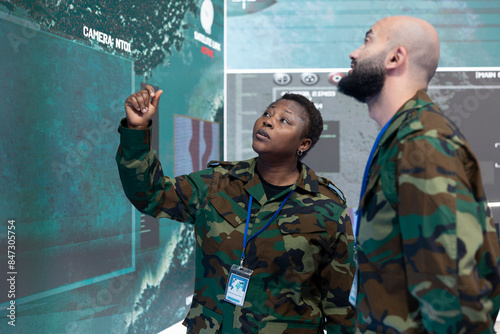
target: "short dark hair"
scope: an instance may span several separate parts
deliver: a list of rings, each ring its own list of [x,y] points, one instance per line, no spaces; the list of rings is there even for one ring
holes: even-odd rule
[[[323,130],[323,120],[320,111],[315,107],[314,103],[304,96],[300,94],[289,93],[285,93],[280,99],[287,100],[291,100],[296,102],[303,106],[306,111],[308,118],[307,126],[305,130],[304,137],[311,139],[312,142],[310,148],[300,157],[302,158],[306,155],[309,150],[317,143]]]

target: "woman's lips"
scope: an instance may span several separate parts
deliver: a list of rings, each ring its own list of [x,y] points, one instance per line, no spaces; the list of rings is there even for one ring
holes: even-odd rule
[[[270,140],[270,138],[268,134],[265,130],[261,129],[257,131],[256,135],[257,139],[262,140]]]

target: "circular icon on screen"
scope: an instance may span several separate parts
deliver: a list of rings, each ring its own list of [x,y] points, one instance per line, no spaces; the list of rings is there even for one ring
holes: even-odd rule
[[[289,74],[285,73],[275,73],[273,77],[273,80],[275,84],[282,86],[284,86],[290,83],[291,81],[291,77]]]
[[[340,80],[345,76],[343,73],[338,73],[339,72],[335,73],[330,73],[329,76],[329,80],[331,84],[337,85]]]
[[[319,78],[317,74],[313,73],[303,73],[301,76],[301,80],[303,84],[308,85],[312,85],[316,84],[319,80]]]
[[[211,34],[211,30],[214,19],[214,8],[212,3],[211,0],[204,0],[201,6],[200,11],[200,19],[202,26],[206,33],[210,35]]]

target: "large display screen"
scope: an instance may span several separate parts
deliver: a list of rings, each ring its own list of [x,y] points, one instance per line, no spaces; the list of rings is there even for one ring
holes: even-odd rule
[[[16,283],[20,288],[16,292],[17,303],[29,301],[134,271],[135,227],[135,215],[121,193],[114,162],[110,153],[116,150],[116,127],[122,113],[116,106],[121,96],[134,88],[133,62],[129,60],[38,30],[3,14],[0,20],[1,42],[9,52],[2,52],[0,96],[3,101],[3,126],[0,149],[2,165],[0,186],[3,190],[0,210],[6,218],[15,220],[16,242],[16,264],[10,272],[17,272]],[[11,42],[24,36],[32,37],[19,44]],[[0,303],[9,302],[7,294],[1,293]],[[4,269],[6,252],[2,252],[0,267]]]
[[[324,130],[319,142],[305,158],[304,162],[320,174],[330,179],[342,189],[347,197],[349,206],[357,206],[361,181],[367,158],[380,128],[368,115],[367,107],[353,99],[337,92],[337,83],[346,74],[348,69],[300,69],[287,71],[279,70],[270,70],[232,71],[227,75],[228,87],[235,87],[228,90],[227,136],[226,147],[226,159],[231,160],[245,159],[256,155],[251,146],[253,124],[270,103],[286,92],[293,92],[301,94],[312,100],[321,112],[325,123]],[[500,118],[497,107],[500,103],[500,68],[440,68],[430,83],[428,94],[438,105],[459,127],[469,142],[480,164],[488,200],[492,202],[500,202],[500,137],[498,129]]]
[[[195,139],[191,140],[191,153],[200,152],[200,164],[208,159],[219,159],[219,124],[223,123],[224,65],[223,51],[224,5],[223,0],[141,1],[29,1],[0,1],[0,99],[2,103],[2,130],[0,134],[0,189],[0,209],[2,220],[0,227],[0,322],[0,333],[158,333],[182,321],[188,312],[194,284],[194,238],[192,226],[168,220],[159,220],[139,214],[124,195],[115,160],[120,138],[117,129],[123,116],[125,98],[149,84],[164,91],[158,112],[154,119],[152,147],[162,163],[165,174],[174,177],[175,162],[183,160],[175,155],[174,118],[189,121]],[[188,173],[200,168],[199,164],[190,163],[181,172]],[[210,144],[210,155],[204,147],[194,146]],[[181,133],[183,124],[176,127]]]

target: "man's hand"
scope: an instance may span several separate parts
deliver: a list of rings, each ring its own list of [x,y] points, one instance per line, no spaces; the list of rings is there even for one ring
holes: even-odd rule
[[[125,100],[125,108],[128,128],[137,129],[147,129],[150,120],[156,111],[158,106],[160,97],[163,92],[161,89],[155,92],[153,87],[151,85],[147,85],[144,90],[142,90],[131,95]]]

